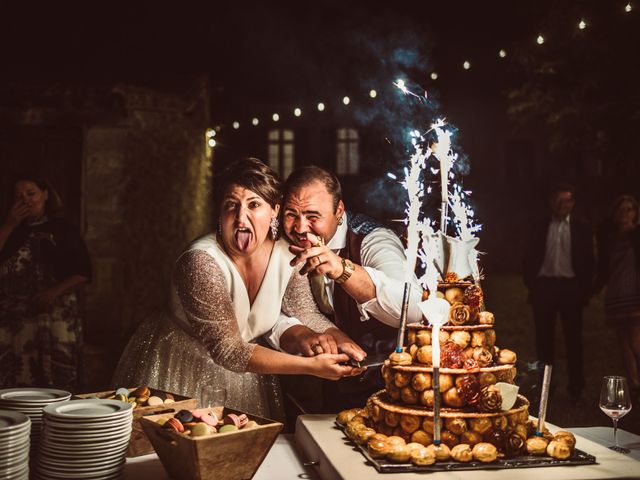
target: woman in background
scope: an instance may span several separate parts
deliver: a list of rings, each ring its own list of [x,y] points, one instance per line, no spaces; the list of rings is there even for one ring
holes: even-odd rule
[[[613,202],[610,218],[604,222],[597,235],[598,259],[598,274],[596,280],[596,292],[606,285],[605,300],[605,310],[606,320],[615,326],[628,375],[629,382],[635,401],[640,400],[640,378],[639,374],[640,360],[640,247],[639,208],[638,201],[630,195],[622,195]]]
[[[82,323],[76,291],[91,279],[91,266],[86,247],[77,229],[61,219],[62,204],[57,194],[47,181],[36,176],[24,175],[17,177],[13,185],[13,203],[0,229],[0,386],[5,387],[23,386],[56,387],[74,390],[78,383],[78,369],[82,335]]]

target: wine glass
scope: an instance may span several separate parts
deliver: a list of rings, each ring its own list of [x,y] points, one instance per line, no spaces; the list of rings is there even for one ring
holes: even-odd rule
[[[223,407],[226,402],[227,392],[225,388],[221,387],[208,385],[204,385],[201,390],[201,405],[206,408],[207,407]]]
[[[618,446],[617,433],[618,420],[628,413],[632,407],[626,379],[620,376],[604,376],[602,384],[599,405],[602,411],[612,419],[614,431],[614,445],[608,448],[621,453],[629,453],[631,450]]]

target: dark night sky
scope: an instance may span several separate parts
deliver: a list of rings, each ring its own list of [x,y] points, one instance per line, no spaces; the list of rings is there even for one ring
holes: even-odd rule
[[[446,84],[457,90],[462,72],[460,66],[464,58],[487,58],[494,62],[497,49],[535,30],[533,23],[544,11],[549,2],[519,2],[505,1],[481,2],[462,0],[455,2],[389,2],[373,7],[373,2],[318,1],[314,2],[131,2],[127,5],[110,2],[51,2],[29,3],[9,9],[5,5],[1,20],[2,55],[9,75],[63,75],[108,78],[121,76],[158,79],[176,73],[208,72],[215,90],[232,102],[266,103],[316,95],[321,91],[362,89],[376,77],[392,78],[398,66],[387,56],[397,47],[415,50],[420,67],[409,71],[416,76],[415,81],[429,88],[427,75],[433,68],[441,72],[438,88]],[[492,78],[488,68],[475,82]]]

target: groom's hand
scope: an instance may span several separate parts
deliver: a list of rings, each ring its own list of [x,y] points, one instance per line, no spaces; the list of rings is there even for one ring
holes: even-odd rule
[[[287,329],[280,338],[280,345],[283,350],[289,353],[296,354],[301,354],[307,356],[313,356],[324,353],[338,354],[339,350],[337,343],[331,334],[323,333],[318,333],[303,325],[296,325]]]
[[[295,256],[291,263],[292,267],[304,262],[304,265],[300,271],[302,275],[309,273],[317,275],[324,275],[334,280],[342,275],[343,269],[342,261],[341,257],[328,248],[320,238],[308,232],[307,237],[312,246],[308,248],[299,247],[295,245],[291,245],[289,249]]]

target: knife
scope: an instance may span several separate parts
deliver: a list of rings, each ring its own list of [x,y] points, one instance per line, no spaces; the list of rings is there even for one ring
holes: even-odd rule
[[[346,362],[342,364],[359,368],[368,367],[376,367],[384,364],[385,360],[389,358],[390,353],[375,353],[367,356],[364,360],[360,361],[351,358]]]

